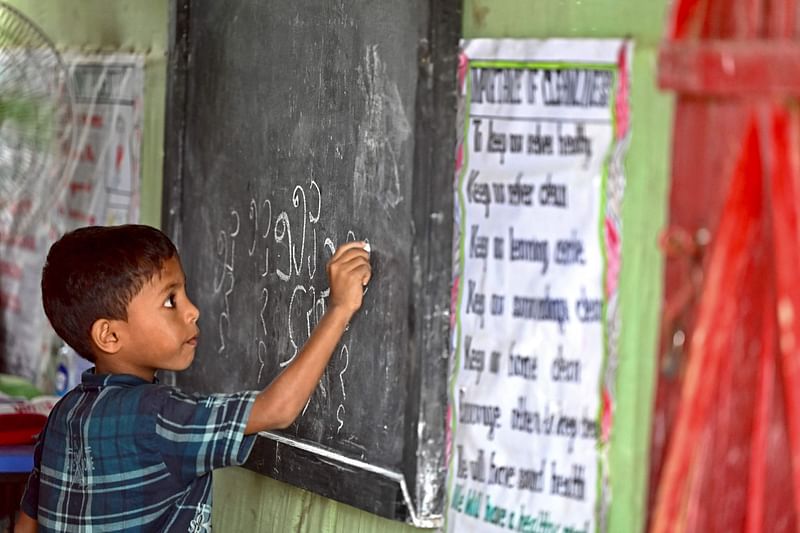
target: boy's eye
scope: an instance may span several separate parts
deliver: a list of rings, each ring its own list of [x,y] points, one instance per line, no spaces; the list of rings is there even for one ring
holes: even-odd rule
[[[175,296],[174,294],[170,294],[164,303],[164,307],[170,308],[174,308],[176,305],[175,300]]]

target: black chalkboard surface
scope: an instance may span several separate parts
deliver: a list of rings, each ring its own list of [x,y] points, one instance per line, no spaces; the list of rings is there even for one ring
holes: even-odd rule
[[[174,378],[182,389],[203,393],[263,388],[291,361],[324,311],[329,295],[324,265],[337,245],[349,240],[366,239],[372,244],[373,277],[360,312],[353,320],[301,418],[285,431],[261,435],[246,467],[380,515],[425,526],[437,526],[444,505],[446,388],[452,243],[452,195],[457,47],[461,15],[458,1],[204,0],[180,0],[172,4],[165,165],[164,223],[180,250],[191,296],[201,311],[201,340],[193,367]]]

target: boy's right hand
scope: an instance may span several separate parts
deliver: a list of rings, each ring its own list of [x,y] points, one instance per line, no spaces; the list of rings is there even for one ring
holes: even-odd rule
[[[344,243],[337,249],[326,268],[331,290],[330,303],[330,308],[335,308],[347,312],[350,317],[362,306],[363,287],[367,285],[371,277],[371,267],[369,261],[370,255],[365,249],[365,242],[361,241]]]

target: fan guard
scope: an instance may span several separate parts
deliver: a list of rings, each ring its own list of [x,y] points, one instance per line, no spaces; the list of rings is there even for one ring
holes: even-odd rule
[[[18,234],[27,230],[34,221],[43,221],[63,193],[75,166],[75,129],[73,111],[73,93],[70,75],[54,45],[36,25],[19,11],[5,3],[0,1],[0,228]]]

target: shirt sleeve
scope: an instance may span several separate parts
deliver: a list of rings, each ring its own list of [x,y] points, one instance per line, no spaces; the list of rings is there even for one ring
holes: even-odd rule
[[[257,392],[253,391],[205,396],[188,395],[174,389],[168,389],[162,393],[162,402],[155,417],[157,443],[167,468],[187,481],[221,467],[239,465],[245,462],[255,441],[256,435],[245,436],[244,432]]]
[[[32,518],[36,519],[38,515],[40,468],[42,452],[47,425],[46,423],[37,437],[34,449],[33,462],[33,468],[27,480],[22,499],[20,503],[20,509],[26,514]]]

